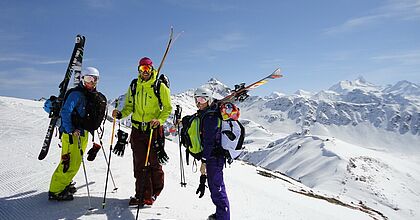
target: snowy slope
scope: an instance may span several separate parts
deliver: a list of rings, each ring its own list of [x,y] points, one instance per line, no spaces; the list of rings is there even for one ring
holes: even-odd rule
[[[109,182],[105,209],[101,208],[105,182],[106,164],[103,153],[99,152],[95,162],[85,161],[88,175],[92,206],[97,209],[91,212],[87,212],[89,205],[82,167],[75,179],[77,183],[78,191],[75,196],[75,200],[68,202],[53,202],[47,200],[47,194],[50,178],[58,162],[60,153],[57,144],[57,137],[53,140],[49,154],[44,160],[40,161],[37,158],[48,122],[47,115],[43,111],[41,102],[5,97],[0,97],[0,147],[3,151],[0,155],[0,219],[134,219],[136,210],[127,208],[128,198],[134,194],[134,180],[132,173],[131,151],[128,147],[124,158],[112,156],[111,169],[118,190],[114,191],[112,181]],[[230,200],[233,219],[385,219],[381,214],[359,204],[343,203],[333,198],[329,199],[292,179],[277,173],[270,173],[238,161],[231,166],[225,169],[225,179]],[[152,208],[141,209],[139,219],[203,219],[215,211],[207,191],[203,199],[198,199],[195,191],[198,185],[199,175],[191,171],[191,166],[186,166],[187,188],[181,188],[179,184],[179,156],[177,143],[168,141],[167,150],[171,160],[164,168],[166,176],[165,189]],[[111,123],[107,122],[105,130],[104,146],[107,156],[110,142]],[[265,135],[271,135],[267,131]]]
[[[246,128],[245,148],[247,152],[241,159],[255,165],[286,174],[300,181],[305,185],[345,200],[369,205],[383,212],[392,219],[417,219],[419,215],[420,187],[420,116],[419,99],[420,89],[416,84],[405,81],[384,88],[371,84],[361,77],[353,81],[342,81],[326,90],[313,94],[300,90],[289,96],[275,92],[263,98],[252,96],[245,102],[239,104],[241,111],[241,120]],[[222,93],[224,84],[214,86],[214,93]],[[178,100],[174,96],[174,102],[189,101],[193,98]],[[182,92],[182,96],[193,95],[189,94]]]

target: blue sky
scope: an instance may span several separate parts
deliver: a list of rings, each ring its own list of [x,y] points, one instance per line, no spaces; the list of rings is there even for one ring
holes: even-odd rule
[[[164,52],[170,26],[174,26],[176,33],[184,31],[174,45],[162,70],[170,78],[172,94],[200,86],[213,76],[229,86],[242,82],[250,83],[269,74],[277,67],[281,67],[285,77],[258,88],[251,94],[266,95],[274,91],[290,94],[299,89],[315,92],[329,87],[341,80],[352,80],[360,76],[377,85],[393,84],[401,80],[408,80],[415,83],[420,83],[420,0],[321,0],[315,1],[293,0],[252,1],[246,0],[99,0],[45,1],[1,0],[0,5],[0,95],[34,99],[58,93],[58,85],[64,75],[74,44],[74,38],[78,33],[87,37],[83,66],[95,66],[102,72],[99,88],[109,99],[125,93],[131,80],[137,76],[137,60],[145,55],[151,57],[158,64]]]

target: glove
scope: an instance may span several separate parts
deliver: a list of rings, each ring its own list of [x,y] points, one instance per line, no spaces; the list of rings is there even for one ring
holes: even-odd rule
[[[159,148],[156,151],[159,163],[162,164],[166,164],[166,163],[169,159],[169,158],[166,153],[163,147]]]
[[[93,145],[91,149],[87,152],[88,155],[87,160],[89,161],[93,161],[96,157],[97,154],[99,150],[102,146],[96,143],[93,143]]]
[[[204,194],[205,190],[205,189],[207,186],[205,184],[207,177],[206,175],[202,174],[200,177],[200,183],[196,191],[196,194],[199,194],[199,198],[202,198]]]
[[[163,128],[162,126],[158,128],[162,130],[159,130],[158,135],[156,139],[153,144],[153,146],[157,154],[159,164],[163,165],[166,164],[169,159],[169,158],[164,149],[165,143],[165,138],[163,134]]]
[[[117,132],[117,135],[118,139],[116,144],[113,150],[113,154],[114,153],[118,156],[119,156],[123,157],[126,144],[128,144],[127,140],[129,134],[119,129]]]
[[[122,113],[119,111],[115,109],[114,111],[113,109],[112,116],[115,117],[117,119],[121,119],[122,117]]]
[[[65,154],[61,156],[61,158],[62,162],[61,162],[63,165],[63,173],[66,173],[68,171],[70,164],[70,154]]]

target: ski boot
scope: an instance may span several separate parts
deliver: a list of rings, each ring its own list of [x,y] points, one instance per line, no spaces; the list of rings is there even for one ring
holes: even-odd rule
[[[143,207],[144,205],[143,201],[141,201],[141,199],[134,197],[130,197],[129,204],[129,206],[138,206]]]

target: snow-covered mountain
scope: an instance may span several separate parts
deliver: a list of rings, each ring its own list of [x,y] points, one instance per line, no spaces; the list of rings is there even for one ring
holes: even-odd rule
[[[296,190],[316,198],[324,196],[332,200],[367,208],[372,212],[371,216],[375,219],[417,219],[420,215],[420,98],[419,85],[405,81],[384,87],[374,85],[360,77],[353,81],[342,81],[326,90],[315,93],[299,90],[290,96],[274,91],[265,97],[251,96],[243,103],[237,103],[241,110],[241,121],[246,128],[245,150],[241,157],[242,161],[271,171],[271,177],[283,179],[287,175],[293,183],[299,182],[309,188]],[[184,92],[172,95],[172,103],[174,108],[179,104],[183,110],[183,116],[194,113],[196,109],[193,98],[193,88]],[[217,79],[211,79],[202,86],[212,90],[216,98],[220,98],[230,93],[230,89]],[[285,219],[298,219],[303,218],[286,214]],[[340,219],[334,214],[332,217],[313,218],[316,219]],[[268,217],[277,219],[281,216],[277,213]],[[171,127],[172,114],[167,122],[167,126]],[[278,202],[277,198],[269,201]],[[124,96],[118,98],[123,101]]]
[[[300,89],[293,95],[286,95],[276,92],[264,97],[252,96],[242,103],[237,104],[241,110],[241,120],[247,129],[245,143],[246,152],[241,159],[255,165],[288,175],[310,187],[349,201],[376,207],[392,219],[416,219],[420,211],[420,194],[416,193],[420,190],[420,156],[420,90],[418,85],[405,81],[398,82],[394,85],[383,88],[370,83],[360,77],[353,81],[342,81],[326,90],[313,94]],[[192,90],[173,96],[173,102],[189,108],[193,107]],[[229,89],[222,83],[213,79],[203,86],[213,88],[214,93],[223,96]]]
[[[82,167],[74,179],[77,189],[74,200],[65,202],[47,201],[50,178],[61,158],[58,137],[53,138],[49,154],[42,162],[37,159],[49,120],[42,108],[43,102],[0,96],[0,148],[2,152],[0,156],[0,219],[16,220],[27,219],[43,219],[47,220],[64,219],[135,219],[137,209],[128,207],[129,197],[134,195],[134,179],[132,175],[132,151],[128,145],[123,158],[112,154],[111,167],[111,179],[108,183],[105,209],[102,206],[107,167],[104,154],[108,154],[111,141],[112,122],[106,121],[103,139],[103,151],[98,153],[94,161],[84,160],[90,193],[89,198]],[[282,174],[255,167],[240,161],[236,161],[224,170],[224,178],[229,197],[232,219],[270,220],[275,219],[304,219],[351,220],[386,219],[381,212],[362,204],[356,204],[318,192]],[[179,185],[180,172],[178,143],[168,140],[166,144],[166,150],[170,158],[169,162],[164,166],[165,176],[165,188],[152,207],[140,208],[139,219],[174,219],[183,220],[204,219],[215,210],[207,188],[203,198],[199,199],[196,190],[199,184],[199,174],[192,166],[185,166],[186,188]],[[251,121],[248,121],[249,132],[256,137],[272,134]],[[92,146],[92,139],[89,139],[88,149]],[[177,138],[170,136],[167,138],[177,140]]]

